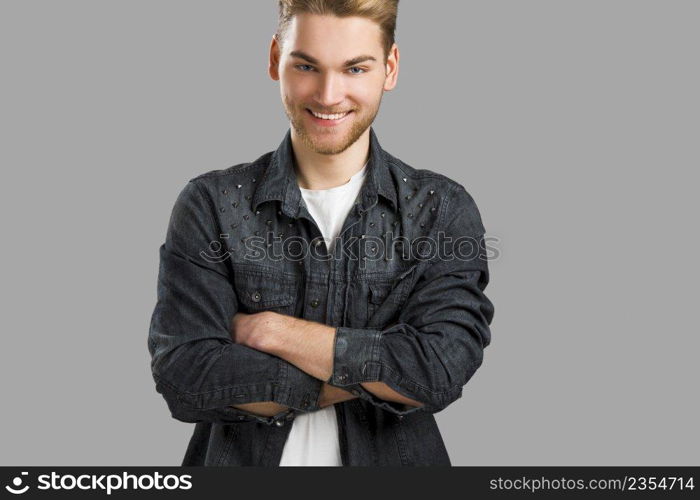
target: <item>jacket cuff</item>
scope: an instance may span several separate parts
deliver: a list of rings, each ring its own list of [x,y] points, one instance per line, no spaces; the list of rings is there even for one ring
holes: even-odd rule
[[[437,410],[427,405],[420,407],[384,400],[362,387],[361,382],[383,382],[393,386],[391,378],[382,377],[380,358],[380,343],[382,331],[377,329],[337,327],[335,337],[332,374],[327,382],[332,385],[342,387],[360,398],[401,418],[405,415],[419,411],[432,413]]]
[[[294,365],[283,360],[280,360],[280,372],[279,380],[286,381],[278,389],[275,399],[277,403],[287,406],[296,411],[311,412],[319,410],[319,399],[323,384],[323,381],[310,375],[298,368]]]
[[[289,420],[293,417],[293,409],[287,408],[275,415],[268,417],[255,414],[239,408],[235,408],[231,405],[222,403],[220,399],[205,402],[201,399],[192,399],[174,389],[171,385],[154,375],[157,391],[163,394],[170,410],[172,417],[180,421],[189,423],[208,422],[220,424],[227,424],[249,422],[260,422],[270,425],[274,424],[281,425],[277,422]],[[273,399],[270,397],[261,396],[263,401]]]
[[[378,381],[379,374],[380,340],[383,331],[376,329],[361,329],[345,327],[336,327],[334,346],[332,375],[327,382],[335,386],[344,387],[362,382],[369,382]]]

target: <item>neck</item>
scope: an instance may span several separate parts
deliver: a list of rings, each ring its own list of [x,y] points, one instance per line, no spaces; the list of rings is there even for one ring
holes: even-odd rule
[[[300,187],[313,190],[328,189],[347,183],[352,176],[361,170],[368,160],[370,139],[369,127],[360,138],[342,153],[331,155],[324,155],[308,149],[292,128],[291,140],[297,166],[297,180]]]

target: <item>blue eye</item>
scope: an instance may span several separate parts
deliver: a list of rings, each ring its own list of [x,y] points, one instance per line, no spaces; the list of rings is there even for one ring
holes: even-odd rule
[[[303,72],[307,72],[314,69],[312,65],[306,64],[299,64],[301,65],[296,65],[295,68],[296,68]],[[353,67],[349,69],[352,70],[358,70],[360,71],[356,72],[350,74],[359,75],[367,72],[366,71],[366,70],[362,68],[358,67]],[[310,70],[307,70],[303,68],[310,68]]]

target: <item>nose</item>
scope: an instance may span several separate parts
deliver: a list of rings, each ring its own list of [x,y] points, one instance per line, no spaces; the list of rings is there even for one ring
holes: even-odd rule
[[[317,94],[316,99],[319,104],[325,108],[332,108],[344,100],[344,88],[341,76],[339,76],[331,72],[329,72],[321,78],[320,85]]]

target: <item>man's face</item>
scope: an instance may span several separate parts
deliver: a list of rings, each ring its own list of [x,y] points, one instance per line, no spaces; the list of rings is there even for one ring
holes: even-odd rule
[[[270,76],[280,80],[280,89],[285,111],[296,133],[310,151],[328,155],[339,154],[356,142],[373,122],[379,110],[383,92],[395,88],[398,71],[398,49],[394,44],[385,65],[380,27],[377,23],[362,17],[343,18],[310,14],[299,14],[292,19],[282,47],[273,38],[270,55]],[[326,115],[326,119],[315,117],[311,112]]]

